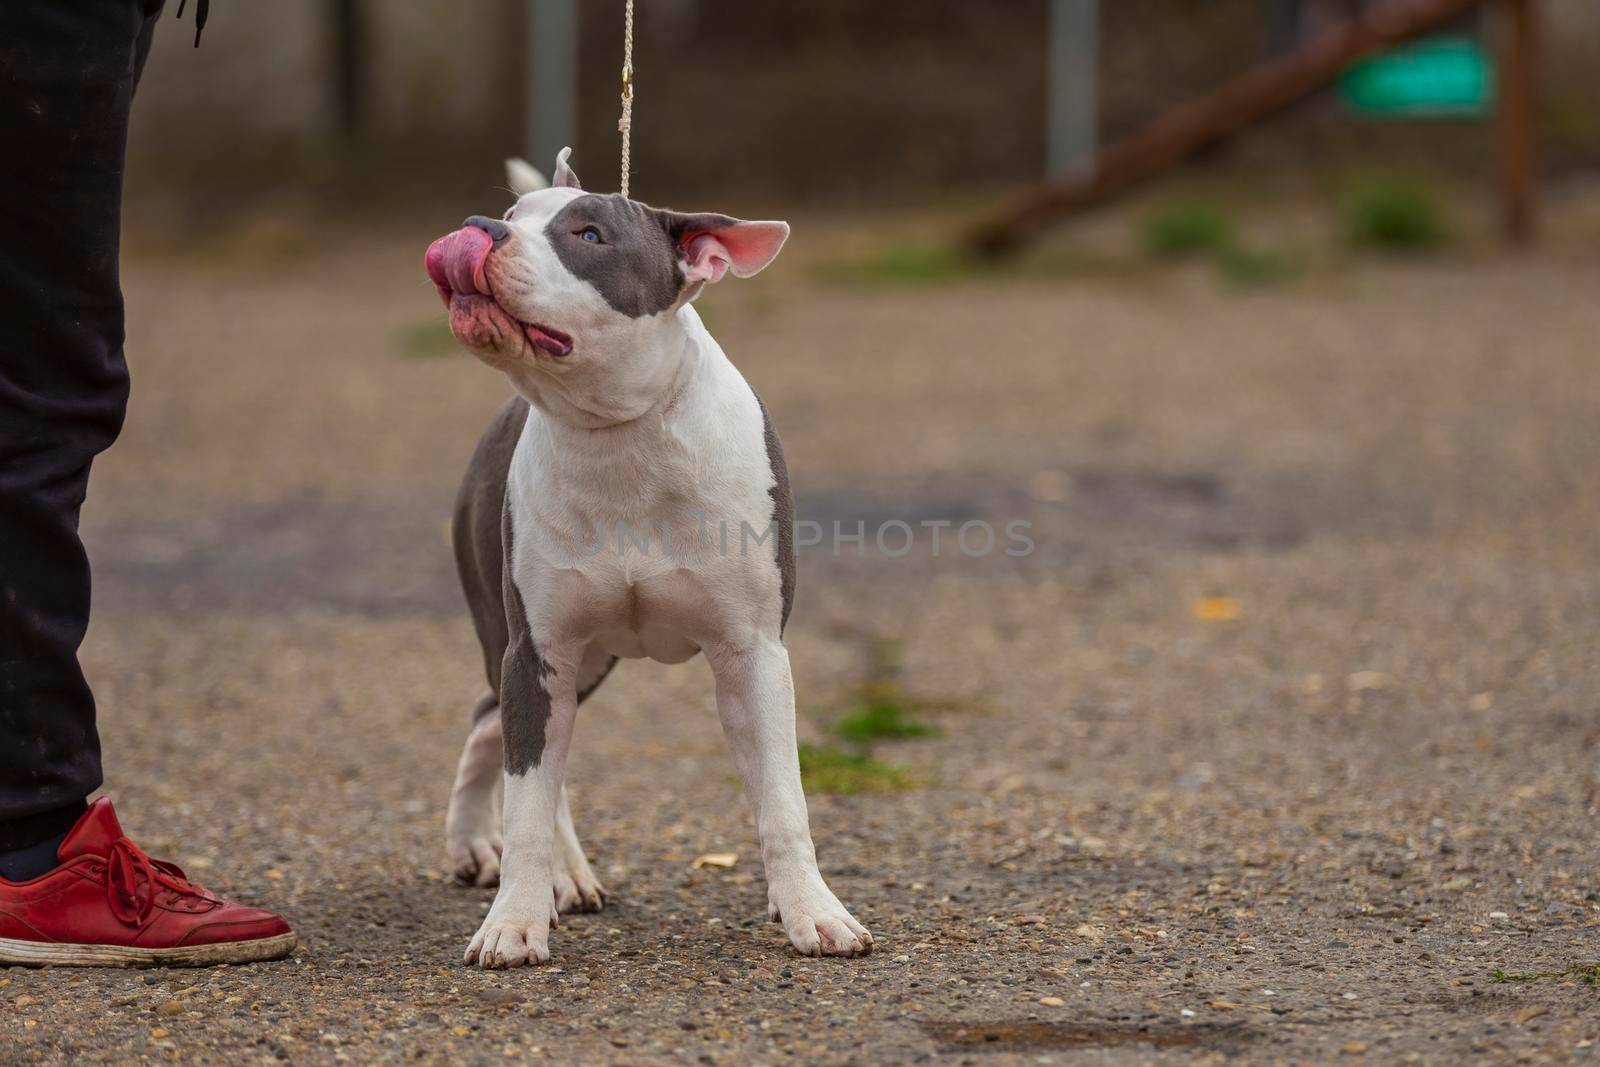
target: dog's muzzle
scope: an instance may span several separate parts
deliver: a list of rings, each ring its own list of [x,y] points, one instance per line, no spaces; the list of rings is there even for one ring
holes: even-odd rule
[[[425,268],[447,306],[453,293],[492,296],[484,272],[489,253],[510,237],[509,228],[502,222],[475,215],[467,220],[463,227],[434,241],[425,253]]]

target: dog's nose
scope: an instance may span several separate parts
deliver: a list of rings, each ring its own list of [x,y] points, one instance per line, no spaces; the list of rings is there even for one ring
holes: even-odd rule
[[[509,228],[504,222],[475,214],[464,221],[463,226],[477,228],[487,233],[492,241],[492,247],[496,248],[512,236]]]

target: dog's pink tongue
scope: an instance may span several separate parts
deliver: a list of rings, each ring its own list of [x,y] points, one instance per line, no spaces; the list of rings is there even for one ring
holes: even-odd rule
[[[490,295],[484,272],[484,265],[493,246],[493,239],[484,230],[473,227],[464,227],[434,241],[425,254],[425,269],[448,305],[451,293]]]

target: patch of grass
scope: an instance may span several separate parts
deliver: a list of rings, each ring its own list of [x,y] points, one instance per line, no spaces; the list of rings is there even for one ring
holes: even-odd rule
[[[832,793],[850,795],[899,791],[912,788],[916,783],[901,769],[862,753],[855,753],[802,744],[798,747],[803,788],[809,793]]]
[[[1371,174],[1356,178],[1345,191],[1341,208],[1346,239],[1356,246],[1391,251],[1415,251],[1436,247],[1449,238],[1447,213],[1442,199],[1430,185],[1418,178],[1391,174]]]
[[[1280,251],[1256,249],[1240,246],[1230,246],[1219,251],[1217,258],[1217,266],[1222,276],[1228,283],[1240,287],[1265,287],[1285,283],[1298,275],[1302,266],[1296,256]]]
[[[963,706],[960,702],[923,699],[907,693],[898,680],[900,655],[897,642],[874,636],[869,639],[867,650],[867,679],[849,690],[842,715],[835,721],[833,729],[839,736],[860,746],[867,746],[877,740],[938,736],[938,728],[918,720],[915,716],[920,712],[956,710]]]
[[[1203,253],[1220,252],[1231,247],[1235,238],[1235,226],[1224,210],[1215,204],[1203,201],[1184,201],[1166,205],[1146,218],[1142,224],[1141,241],[1146,251],[1151,255],[1163,258],[1188,257]]]
[[[847,740],[864,744],[875,740],[935,736],[938,732],[935,728],[910,717],[913,712],[913,705],[907,703],[897,684],[880,684],[861,687],[863,699],[857,710],[839,720],[835,725],[835,732]]]
[[[457,344],[446,319],[430,319],[412,325],[399,332],[396,341],[400,356],[409,359],[426,359],[446,355],[453,351]]]
[[[1575,977],[1592,988],[1600,989],[1600,963],[1573,963],[1564,969],[1557,971],[1509,972],[1497,967],[1491,971],[1491,980],[1498,983],[1521,982],[1529,982],[1547,979],[1556,979],[1568,977]]]

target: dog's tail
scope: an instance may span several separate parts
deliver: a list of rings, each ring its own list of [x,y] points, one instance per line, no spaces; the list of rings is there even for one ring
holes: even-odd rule
[[[522,158],[508,158],[505,162],[507,179],[513,193],[519,197],[528,193],[548,188],[550,184],[547,178],[540,171]]]

